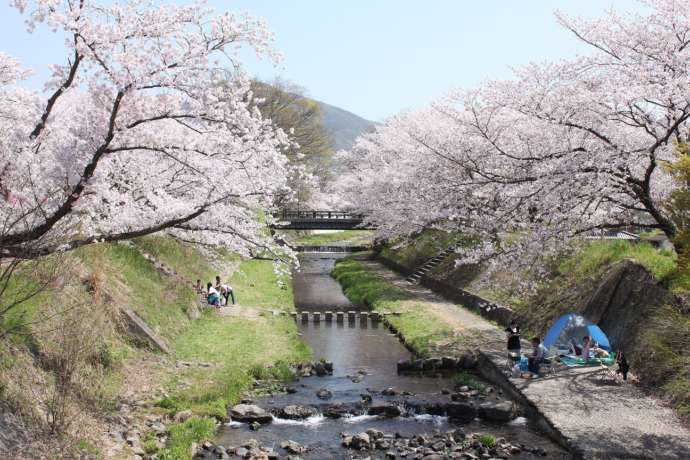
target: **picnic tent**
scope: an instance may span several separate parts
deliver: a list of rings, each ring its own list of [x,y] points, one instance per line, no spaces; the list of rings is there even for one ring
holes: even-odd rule
[[[548,350],[554,347],[560,350],[569,348],[569,344],[574,340],[576,344],[581,344],[584,336],[590,336],[592,341],[597,343],[600,347],[608,351],[611,351],[610,343],[605,333],[596,325],[579,314],[573,313],[569,313],[560,317],[546,333],[543,343]]]

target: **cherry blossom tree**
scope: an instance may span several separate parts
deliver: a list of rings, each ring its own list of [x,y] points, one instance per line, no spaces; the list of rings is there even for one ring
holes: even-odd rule
[[[207,244],[221,244],[240,252],[249,246],[270,244],[256,217],[260,210],[270,205],[276,194],[288,193],[285,182],[290,169],[283,151],[292,146],[289,138],[258,113],[238,53],[245,47],[270,60],[280,59],[270,47],[272,37],[263,23],[242,14],[226,13],[218,15],[202,3],[187,5],[163,5],[143,0],[128,0],[102,3],[92,0],[14,0],[12,4],[24,13],[29,31],[46,26],[66,38],[67,62],[52,66],[52,77],[41,94],[21,87],[26,74],[12,57],[0,55],[0,257],[31,258],[100,241],[115,241],[162,231],[184,240]]]
[[[568,242],[594,230],[622,228],[630,225],[661,230],[671,238],[678,232],[664,205],[675,184],[661,166],[673,159],[676,145],[687,141],[690,112],[690,2],[686,0],[661,0],[646,2],[651,11],[645,16],[611,12],[602,20],[578,20],[557,13],[558,21],[591,49],[587,55],[558,63],[532,64],[519,69],[511,81],[491,81],[473,90],[457,90],[428,108],[395,116],[373,133],[361,137],[349,157],[353,174],[339,185],[379,228],[383,236],[405,235],[428,226],[457,229],[480,236],[483,243],[467,258],[475,260],[498,254],[517,260],[517,256],[549,254],[564,247]],[[506,244],[505,233],[525,235]]]

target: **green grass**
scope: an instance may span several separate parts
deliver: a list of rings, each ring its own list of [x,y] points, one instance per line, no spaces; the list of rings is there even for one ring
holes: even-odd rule
[[[490,449],[496,446],[496,438],[493,436],[489,434],[484,434],[479,437],[479,442],[485,447]]]
[[[242,262],[239,268],[228,281],[233,288],[237,302],[241,305],[275,309],[281,309],[290,311],[294,309],[292,285],[289,279],[279,277],[274,271],[273,261],[267,260],[251,259]]]
[[[300,233],[292,235],[288,234],[291,243],[303,245],[326,245],[334,243],[346,243],[359,246],[369,244],[373,241],[374,232],[370,230],[344,230],[330,233],[306,234]]]
[[[134,244],[183,276],[193,283],[198,279],[205,283],[214,279],[218,272],[222,270],[222,264],[231,262],[238,258],[230,256],[223,251],[211,251],[216,257],[205,255],[192,245],[180,242],[170,237],[153,235],[135,239]]]
[[[463,386],[467,386],[472,390],[480,391],[484,391],[487,385],[480,380],[473,374],[465,371],[466,372],[460,372],[453,376],[452,381],[454,387],[458,388]]]
[[[179,388],[181,382],[186,382],[186,388],[178,391],[172,389],[172,396],[159,404],[173,412],[190,408],[197,414],[210,415],[221,418],[226,414],[226,406],[237,403],[244,391],[250,388],[255,377],[288,380],[292,378],[285,363],[308,361],[311,357],[311,350],[299,339],[293,320],[286,318],[270,318],[255,320],[219,316],[208,310],[192,326],[179,337],[175,344],[175,355],[179,360],[212,363],[212,368],[191,368],[175,376],[170,386]]]
[[[50,298],[50,291],[44,290],[27,300],[18,304],[7,311],[4,315],[0,317],[0,336],[8,332],[8,338],[17,345],[21,345],[33,350],[37,347],[31,334],[29,325],[34,318],[36,311]],[[19,301],[25,297],[27,292],[33,292],[39,287],[39,283],[36,278],[25,272],[20,270],[11,277],[5,291],[0,298],[0,310],[3,310],[11,304]]]
[[[151,263],[143,257],[137,249],[129,246],[119,244],[99,245],[88,246],[77,254],[88,266],[98,267],[104,272],[106,287],[115,298],[116,302],[130,307],[137,312],[151,328],[169,340],[180,334],[190,323],[186,313],[188,308],[196,298],[190,286],[182,285],[175,280],[159,273]]]
[[[191,446],[193,442],[199,443],[213,438],[215,434],[215,420],[207,417],[192,417],[183,423],[172,425],[168,430],[168,439],[166,447],[158,455],[158,460],[188,460],[192,457]]]
[[[368,271],[365,266],[356,260],[346,258],[338,261],[332,275],[343,287],[344,294],[354,303],[366,305],[379,312],[390,311],[400,312],[400,315],[388,317],[388,321],[402,334],[407,344],[420,356],[428,356],[434,345],[443,339],[452,335],[452,328],[446,324],[433,314],[428,312],[423,302],[415,301],[409,293],[391,284],[382,278]]]
[[[625,241],[597,241],[586,244],[580,248],[572,255],[563,259],[558,268],[558,275],[574,279],[582,279],[599,273],[602,268],[625,259],[633,259],[647,269],[657,280],[662,282],[667,281],[676,268],[676,256],[672,251],[655,249],[648,243],[631,244]]]

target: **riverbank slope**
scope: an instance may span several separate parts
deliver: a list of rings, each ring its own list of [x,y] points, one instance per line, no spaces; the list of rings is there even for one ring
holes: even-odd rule
[[[67,458],[123,458],[157,456],[169,459],[190,458],[192,443],[213,437],[218,421],[226,415],[226,405],[236,403],[258,378],[277,381],[291,377],[287,363],[307,360],[311,353],[298,339],[295,324],[286,318],[272,316],[268,311],[293,309],[291,283],[279,283],[270,260],[244,260],[234,254],[214,253],[162,237],[150,237],[123,244],[99,244],[70,253],[57,260],[44,260],[41,266],[59,268],[60,276],[56,282],[3,318],[0,375],[1,420],[5,420],[0,450],[12,458],[36,458],[42,455]],[[191,287],[197,279],[208,282],[217,274],[234,286],[239,305],[218,313],[205,307]],[[160,352],[145,336],[133,334],[123,311],[132,310],[168,353]],[[9,296],[19,296],[28,286],[39,283],[43,274],[25,270],[10,287]],[[63,382],[56,378],[64,368],[59,363],[69,363],[70,374]]]
[[[672,411],[631,384],[610,385],[600,378],[600,369],[589,368],[559,373],[535,380],[511,379],[507,381],[530,401],[545,418],[565,439],[572,452],[586,458],[658,458],[682,459],[690,447],[690,434]],[[338,263],[333,275],[342,282],[347,295],[368,303],[376,309],[401,308],[401,317],[394,325],[404,338],[415,346],[419,340],[422,344],[421,352],[430,356],[458,355],[468,348],[477,350],[497,368],[505,367],[504,337],[501,328],[463,307],[448,301],[424,287],[406,283],[401,276],[373,260],[349,260]],[[425,319],[421,321],[410,320],[415,317]]]

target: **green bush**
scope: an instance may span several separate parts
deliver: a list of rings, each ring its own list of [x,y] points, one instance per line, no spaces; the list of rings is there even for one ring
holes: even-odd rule
[[[496,446],[496,441],[495,437],[489,434],[484,434],[479,437],[479,441],[484,447],[488,448],[492,448]]]

